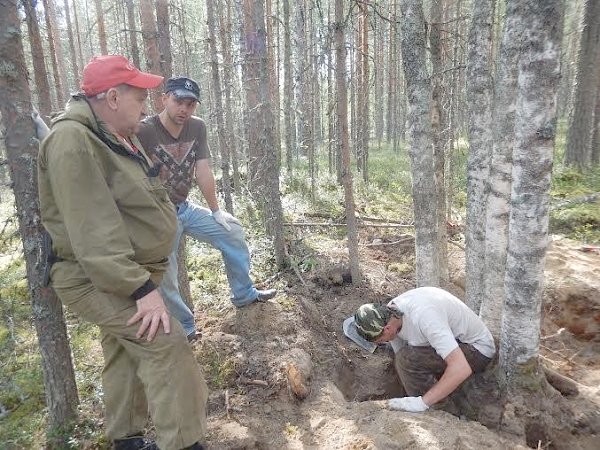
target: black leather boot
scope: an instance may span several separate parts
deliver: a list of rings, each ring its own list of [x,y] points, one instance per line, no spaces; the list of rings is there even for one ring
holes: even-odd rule
[[[122,439],[113,440],[114,450],[160,450],[156,444],[153,440],[144,438],[140,433],[138,434],[132,435]]]

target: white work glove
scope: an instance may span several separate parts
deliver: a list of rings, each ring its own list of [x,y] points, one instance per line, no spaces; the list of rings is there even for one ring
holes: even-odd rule
[[[417,397],[411,397],[393,398],[388,401],[388,405],[389,409],[394,410],[401,410],[411,412],[422,412],[426,411],[429,407],[425,404],[421,396]]]
[[[39,112],[34,108],[32,108],[31,118],[34,124],[36,136],[40,142],[48,135],[50,130],[39,114]]]
[[[212,215],[215,221],[226,229],[228,232],[231,231],[231,227],[228,222],[236,223],[236,224],[240,225],[240,222],[233,216],[227,212],[224,212],[220,209],[213,212],[212,211]]]

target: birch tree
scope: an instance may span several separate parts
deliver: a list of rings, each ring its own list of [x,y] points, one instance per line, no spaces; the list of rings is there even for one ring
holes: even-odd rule
[[[515,123],[510,220],[509,225],[509,244],[506,268],[506,301],[504,307],[499,355],[500,374],[511,387],[527,386],[534,379],[541,376],[539,365],[540,326],[545,257],[548,241],[549,196],[556,126],[556,103],[560,70],[560,59],[564,3],[560,0],[525,0],[522,20],[515,22],[515,26],[522,30],[523,42],[523,51],[519,65],[516,116]]]
[[[400,0],[402,16],[401,42],[402,56],[408,95],[410,139],[409,150],[411,162],[412,184],[416,237],[415,241],[416,261],[416,279],[418,286],[437,286],[439,276],[437,234],[437,202],[433,161],[433,145],[431,125],[431,79],[427,72],[425,24],[421,0]]]
[[[466,239],[466,289],[465,303],[478,314],[484,293],[485,257],[485,221],[486,201],[485,184],[488,179],[492,142],[492,93],[491,64],[493,0],[480,0],[473,3],[468,45],[467,84],[467,100],[469,120],[469,152],[467,168],[467,202]]]
[[[502,39],[497,66],[493,115],[493,144],[489,175],[487,186],[485,259],[485,289],[480,308],[480,315],[494,336],[498,337],[500,333],[503,303],[506,297],[504,287],[505,269],[508,244],[508,228],[512,175],[512,159],[518,67],[522,29],[519,25],[523,18],[523,0],[512,0],[507,2]]]

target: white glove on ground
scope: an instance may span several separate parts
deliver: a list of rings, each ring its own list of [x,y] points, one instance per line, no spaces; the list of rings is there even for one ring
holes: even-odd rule
[[[34,107],[32,110],[31,117],[34,124],[37,139],[41,142],[48,134],[50,130],[39,114],[39,113]]]
[[[389,409],[394,410],[401,410],[411,412],[422,412],[426,411],[429,407],[425,404],[421,396],[417,397],[411,397],[393,398],[388,401],[388,405]]]
[[[231,227],[228,222],[236,223],[236,224],[240,225],[240,221],[230,214],[219,209],[219,210],[213,212],[212,215],[215,221],[226,229],[228,232],[231,231]]]

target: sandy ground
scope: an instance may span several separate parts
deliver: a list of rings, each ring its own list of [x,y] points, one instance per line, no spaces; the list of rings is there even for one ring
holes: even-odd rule
[[[411,245],[398,244],[370,246],[375,236],[361,235],[361,259],[364,270],[365,284],[357,288],[347,283],[340,268],[347,254],[338,241],[320,242],[309,256],[317,262],[316,268],[308,273],[292,272],[279,276],[280,293],[274,300],[240,309],[227,308],[225,317],[215,317],[197,305],[197,322],[203,329],[203,339],[193,346],[199,360],[213,359],[216,371],[228,366],[229,372],[221,371],[218,386],[213,381],[209,403],[209,422],[208,449],[506,449],[528,448],[524,436],[487,428],[479,423],[441,411],[413,414],[386,410],[384,399],[399,395],[400,390],[391,363],[390,353],[383,348],[370,355],[349,341],[341,331],[341,324],[362,302],[386,300],[414,286],[413,274],[405,266],[413,257]],[[555,238],[548,253],[541,354],[546,364],[578,382],[579,394],[565,400],[581,424],[563,442],[529,442],[532,448],[600,449],[600,342],[597,335],[600,322],[600,255],[582,251],[576,242]],[[297,361],[299,353],[308,357],[307,397],[300,401],[291,394],[286,375],[289,361]],[[452,284],[446,287],[462,299],[461,283],[463,254],[460,249],[451,246]],[[402,236],[388,236],[379,243],[402,241]],[[304,235],[304,242],[309,244],[310,236]]]

